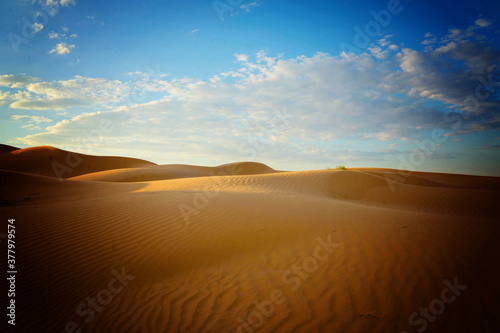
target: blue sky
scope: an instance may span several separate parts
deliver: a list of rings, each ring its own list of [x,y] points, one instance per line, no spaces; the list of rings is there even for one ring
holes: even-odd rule
[[[147,1],[7,0],[0,4],[2,27],[0,73],[0,142],[20,147],[48,145],[89,154],[134,156],[162,163],[214,165],[243,160],[263,162],[275,168],[287,170],[320,169],[337,165],[398,168],[429,171],[500,175],[500,3],[491,1],[252,1],[236,0],[196,1]]]

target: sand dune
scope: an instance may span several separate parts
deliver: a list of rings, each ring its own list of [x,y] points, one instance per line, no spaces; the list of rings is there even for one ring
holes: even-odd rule
[[[404,177],[397,170],[373,169],[278,172],[260,163],[236,163],[215,167],[172,165],[159,166],[132,159],[109,160],[105,157],[89,157],[92,173],[79,168],[80,175],[61,181],[49,174],[41,162],[32,163],[37,168],[24,166],[26,159],[9,160],[13,169],[0,171],[0,211],[4,219],[15,218],[19,248],[18,303],[18,330],[22,332],[64,332],[66,326],[86,332],[403,332],[500,332],[500,295],[498,259],[500,178],[414,172]],[[36,150],[39,158],[52,151],[48,147]],[[117,163],[119,170],[108,168]]]
[[[158,165],[139,168],[129,168],[110,170],[90,173],[70,178],[76,180],[102,181],[111,182],[138,182],[181,178],[196,177],[218,176],[235,175],[249,175],[279,172],[263,164],[252,162],[243,162],[241,163],[235,163],[227,164],[215,167],[208,167],[185,165]]]
[[[120,157],[109,157],[95,156],[71,152],[48,146],[35,147],[19,149],[1,144],[0,151],[0,169],[30,173],[53,177],[68,178],[88,173],[106,170],[124,168],[147,166],[155,165],[154,163],[139,159]]]

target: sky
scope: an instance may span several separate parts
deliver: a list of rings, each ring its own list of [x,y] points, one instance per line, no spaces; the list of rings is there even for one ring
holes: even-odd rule
[[[21,148],[46,145],[87,154],[138,157],[160,164],[188,164],[212,166],[239,161],[261,162],[280,170],[303,170],[333,168],[338,165],[500,176],[500,1],[442,1],[392,0],[386,1],[204,0],[85,1],[71,0],[7,0],[0,3],[0,142]]]

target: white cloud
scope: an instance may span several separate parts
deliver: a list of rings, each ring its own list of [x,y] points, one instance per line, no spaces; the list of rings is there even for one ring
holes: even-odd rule
[[[0,90],[0,106],[4,106],[10,103],[11,97],[10,93],[8,92],[1,92]]]
[[[65,34],[60,34],[54,31],[51,31],[49,34],[49,38],[52,39],[56,38],[58,39],[62,38],[66,36]]]
[[[304,57],[286,60],[270,59],[260,53],[261,62],[244,64],[247,74],[240,82],[231,84],[221,81],[213,83],[189,80],[155,81],[142,87],[149,91],[165,91],[169,97],[164,99],[131,107],[126,117],[118,117],[117,114],[124,114],[126,109],[92,114],[61,123],[51,129],[50,136],[38,135],[29,139],[32,144],[35,139],[42,141],[64,133],[72,133],[74,128],[89,129],[98,125],[99,119],[110,117],[116,121],[117,130],[108,139],[124,140],[128,136],[140,138],[143,134],[165,143],[173,140],[193,149],[212,149],[198,143],[210,138],[208,144],[229,145],[233,151],[238,149],[238,141],[264,140],[268,145],[277,147],[297,140],[311,143],[345,138],[358,139],[376,138],[380,140],[392,140],[413,134],[415,125],[420,125],[422,129],[430,129],[440,124],[442,113],[436,108],[423,109],[421,101],[410,102],[403,100],[384,98],[384,94],[405,94],[407,84],[412,81],[418,62],[413,61],[413,66],[405,65],[404,75],[394,76],[395,70],[401,64],[397,61],[383,68],[368,55],[351,55],[344,57],[335,57],[319,54],[310,58]],[[288,128],[280,128],[272,120],[277,112],[281,112],[285,108],[290,116]],[[58,94],[42,84],[32,85],[30,91],[37,92],[36,86],[50,96]],[[408,50],[402,56],[402,62],[411,62],[412,53]],[[60,147],[64,142],[56,142]]]
[[[71,51],[75,46],[76,45],[73,45],[65,43],[59,43],[48,53],[53,53],[55,52],[60,55],[62,55],[69,54]]]
[[[11,119],[17,120],[21,120],[25,119],[29,121],[31,123],[37,123],[48,122],[52,122],[53,120],[43,116],[39,116],[21,115],[13,115],[12,114]]]
[[[76,0],[60,0],[61,7],[62,6],[69,7],[69,5],[76,5]]]
[[[437,37],[432,34],[428,32],[425,34],[425,38],[427,38],[421,42],[421,44],[426,45],[435,44],[437,41]]]
[[[389,37],[390,36],[385,36],[385,38],[380,39],[376,42],[381,46],[384,47],[390,44]]]
[[[191,31],[190,34],[193,34],[199,31],[201,29],[195,29]]]
[[[130,86],[117,80],[111,81],[103,79],[89,78],[78,76],[70,80],[51,82],[37,82],[39,79],[20,74],[21,75],[4,75],[0,76],[0,85],[12,89],[19,89],[14,93],[7,92],[3,93],[0,89],[0,100],[3,105],[10,101],[10,108],[25,109],[35,109],[40,110],[55,109],[60,110],[77,106],[88,107],[94,105],[99,105],[104,108],[107,103],[117,103],[126,97],[130,91]]]
[[[76,0],[38,0],[40,1],[40,5],[44,6],[46,11],[52,16],[55,16],[56,14],[60,9],[60,7],[70,7],[70,5],[76,5]]]
[[[50,39],[57,39],[59,40],[64,39],[68,39],[66,33],[59,33],[55,31],[51,31],[48,35]],[[69,30],[67,27],[63,26],[61,26],[61,28],[64,32],[68,32]],[[74,38],[78,37],[76,33],[74,34],[69,35],[69,37]]]
[[[40,79],[34,77],[28,76],[25,74],[8,74],[4,75],[0,75],[0,87],[19,88],[23,87],[27,84],[36,82],[40,80]]]
[[[475,22],[476,25],[482,27],[487,27],[493,24],[492,23],[492,22],[488,20],[484,19],[477,19]]]
[[[48,122],[52,122],[53,120],[43,116],[39,116],[19,115],[13,115],[12,114],[11,119],[18,121],[28,120],[28,124],[23,125],[20,127],[26,129],[31,130],[41,130],[41,128],[36,125],[41,123]]]
[[[22,128],[32,130],[41,130],[41,127],[37,126],[32,123],[27,124],[20,127]]]
[[[235,56],[237,60],[238,61],[243,62],[247,62],[249,58],[249,56],[245,54],[235,54]]]
[[[79,106],[83,106],[87,104],[83,101],[75,99],[61,98],[52,98],[54,99],[37,100],[21,99],[16,101],[10,105],[10,108],[17,109],[23,109],[46,110],[50,109],[53,110],[63,110],[67,108],[75,107]]]
[[[384,59],[388,57],[389,53],[389,49],[384,50],[380,47],[376,46],[369,46],[368,49],[374,57],[378,58],[379,59]]]
[[[32,25],[33,33],[37,33],[43,29],[45,27],[41,24],[36,22]]]

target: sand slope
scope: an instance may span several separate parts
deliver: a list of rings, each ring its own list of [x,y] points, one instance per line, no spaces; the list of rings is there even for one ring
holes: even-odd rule
[[[16,171],[0,171],[1,217],[16,219],[19,243],[19,264],[18,299],[20,304],[17,330],[23,332],[62,332],[69,322],[86,332],[415,332],[425,326],[425,332],[500,332],[499,256],[500,178],[416,173],[401,179],[397,170],[321,171],[277,172],[261,164],[237,163],[213,168],[189,166],[151,166],[99,172],[64,180]],[[412,314],[431,305],[435,307],[429,319],[417,313],[410,324]],[[466,286],[452,293],[444,280]],[[94,297],[97,303],[94,311],[90,303]],[[224,176],[224,170],[240,170]],[[122,284],[116,276],[126,276]],[[450,302],[434,301],[443,298]]]

